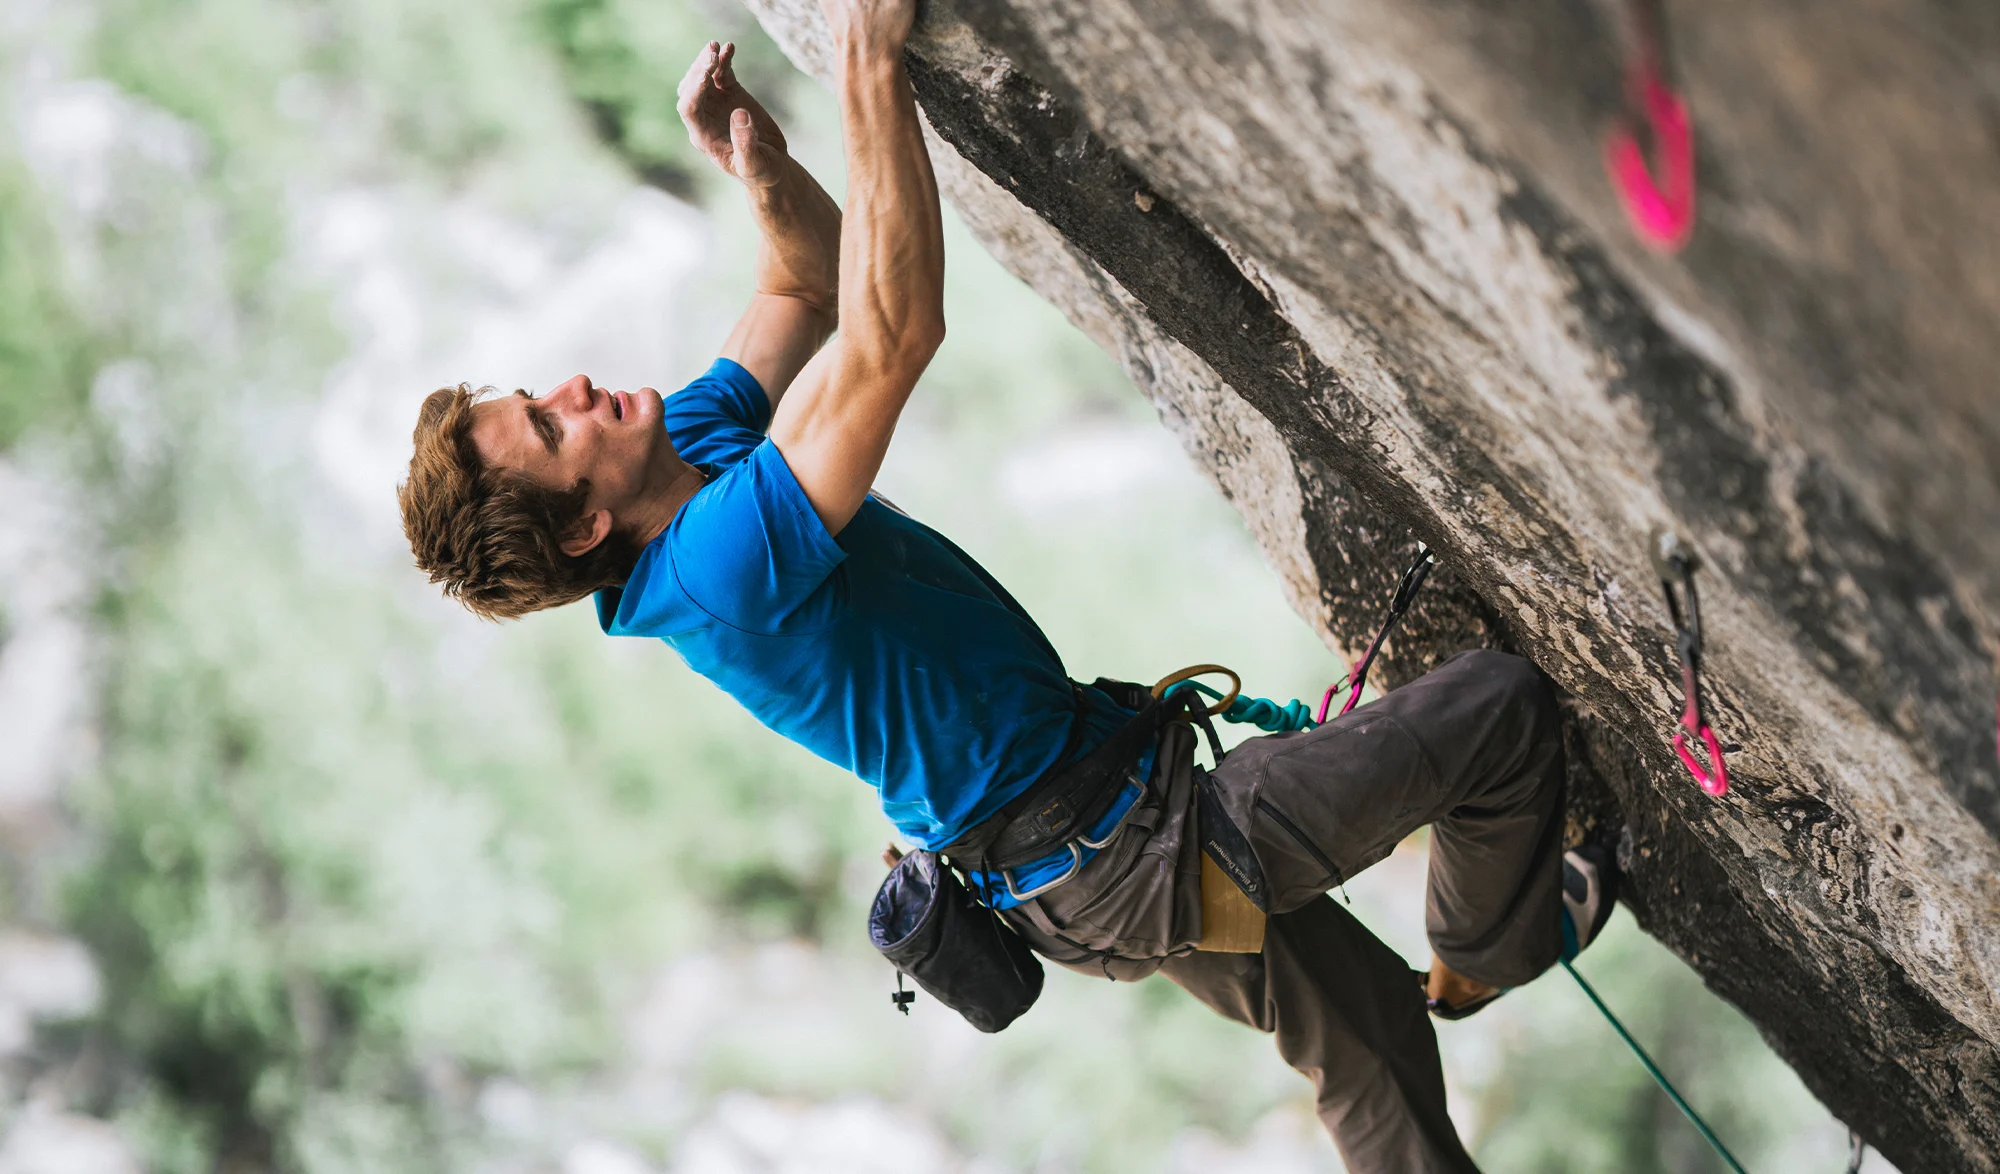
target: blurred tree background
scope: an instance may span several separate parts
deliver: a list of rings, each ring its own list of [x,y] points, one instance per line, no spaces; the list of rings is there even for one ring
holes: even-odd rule
[[[740,73],[784,118],[796,152],[839,192],[839,130],[829,103],[731,6],[669,0],[12,0],[0,26],[0,846],[0,1169],[12,1174],[478,1171],[1337,1171],[1300,1081],[1257,1035],[1218,1020],[1160,980],[1125,989],[1053,971],[1043,1003],[1005,1035],[984,1038],[925,1000],[903,1020],[861,926],[887,830],[865,787],[770,735],[656,644],[604,640],[584,607],[497,627],[464,616],[410,570],[392,504],[416,404],[433,387],[462,380],[541,389],[583,369],[608,386],[674,385],[703,367],[747,293],[751,228],[734,192],[689,150],[673,111],[674,83],[706,39],[737,40]],[[1313,696],[1342,668],[1294,615],[1232,512],[1187,464],[1115,367],[952,224],[947,346],[916,398],[882,482],[888,494],[971,549],[1027,603],[1081,675],[1156,676],[1190,661],[1223,660],[1270,696]],[[1494,1172],[1720,1169],[1560,975],[1440,1032],[1463,1129]],[[1845,1135],[1732,1011],[1622,918],[1585,966],[1755,1170],[1841,1169]],[[1349,886],[1355,910],[1421,965],[1421,840]]]

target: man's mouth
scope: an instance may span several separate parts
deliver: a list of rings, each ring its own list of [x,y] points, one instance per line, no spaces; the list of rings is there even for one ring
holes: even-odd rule
[[[614,392],[609,396],[614,415],[617,419],[622,420],[625,413],[624,392]]]

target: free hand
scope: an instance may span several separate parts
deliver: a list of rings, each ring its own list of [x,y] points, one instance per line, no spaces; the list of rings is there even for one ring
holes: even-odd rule
[[[718,167],[752,187],[763,187],[776,183],[780,176],[779,164],[787,150],[786,140],[774,119],[737,80],[733,72],[734,45],[712,41],[699,52],[678,89],[678,109],[694,146],[714,161]]]

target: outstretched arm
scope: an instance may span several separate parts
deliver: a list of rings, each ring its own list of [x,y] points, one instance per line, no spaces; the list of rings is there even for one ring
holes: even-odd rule
[[[734,45],[710,42],[697,57],[679,88],[679,109],[694,144],[744,185],[760,233],[755,270],[756,294],[721,348],[721,355],[741,363],[762,386],[775,407],[800,370],[833,331],[836,319],[841,212],[808,171],[789,156],[782,130],[733,74]]]
[[[838,299],[841,334],[809,362],[773,420],[770,435],[824,525],[836,535],[859,510],[878,471],[903,406],[944,337],[942,223],[936,187],[902,57],[914,15],[914,0],[822,0],[834,34],[838,90],[849,173],[847,222],[841,243]]]

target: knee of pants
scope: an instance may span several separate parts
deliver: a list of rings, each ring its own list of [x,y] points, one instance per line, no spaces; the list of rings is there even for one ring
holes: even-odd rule
[[[1556,687],[1551,679],[1531,661],[1519,656],[1490,649],[1476,649],[1461,654],[1453,660],[1454,666],[1474,677],[1493,692],[1496,703],[1520,708],[1537,740],[1560,738],[1561,718]]]

